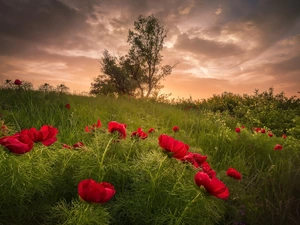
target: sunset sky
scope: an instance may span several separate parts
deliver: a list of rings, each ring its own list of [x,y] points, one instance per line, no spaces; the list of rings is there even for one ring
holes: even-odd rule
[[[46,83],[53,85],[64,84],[74,92],[89,91],[93,78],[101,74],[100,61],[104,48],[116,56],[126,54],[129,47],[127,40],[128,30],[133,28],[134,22],[139,15],[147,16],[152,14],[160,20],[168,31],[163,51],[163,64],[179,63],[174,69],[171,75],[163,82],[164,86],[160,93],[172,93],[172,97],[187,97],[191,96],[195,99],[207,98],[225,91],[242,94],[252,94],[256,88],[263,92],[273,86],[276,94],[283,91],[289,96],[295,95],[299,97],[300,85],[300,0],[153,0],[0,0],[0,82],[2,83],[7,79],[18,79],[32,82],[34,87]]]

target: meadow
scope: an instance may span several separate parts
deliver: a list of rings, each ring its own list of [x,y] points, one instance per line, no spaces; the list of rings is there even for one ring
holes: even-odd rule
[[[136,99],[130,96],[102,96],[92,97],[71,95],[62,93],[26,90],[18,89],[0,89],[0,140],[27,129],[35,128],[39,130],[42,126],[47,125],[57,129],[56,140],[48,146],[38,141],[33,144],[33,148],[22,154],[12,152],[2,144],[0,148],[0,224],[7,225],[39,224],[92,225],[116,224],[147,225],[189,225],[200,224],[217,225],[232,224],[236,225],[279,224],[298,224],[300,216],[300,139],[300,110],[299,99],[295,98],[286,108],[276,105],[280,101],[272,95],[269,105],[267,96],[255,99],[231,97],[210,99],[200,102],[184,100],[176,102],[148,99]],[[230,196],[222,198],[209,188],[196,185],[195,174],[206,172],[204,166],[195,166],[193,159],[182,160],[160,145],[159,140],[162,133],[188,146],[186,153],[197,153],[207,157],[206,161],[215,172],[215,177],[227,187]],[[112,184],[115,191],[106,202],[99,203],[87,201],[79,197],[78,188],[80,182],[87,179],[92,179],[97,182],[106,182]],[[113,121],[126,125],[126,138],[118,132],[110,132],[107,125]],[[234,168],[242,175],[241,180],[227,175],[228,168]],[[247,108],[244,100],[255,106]],[[243,104],[235,105],[240,100]]]

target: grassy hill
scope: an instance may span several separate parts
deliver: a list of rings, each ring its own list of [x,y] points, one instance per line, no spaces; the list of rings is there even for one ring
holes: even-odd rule
[[[24,154],[14,154],[0,144],[0,224],[169,224],[298,224],[300,202],[299,187],[300,143],[296,136],[281,137],[277,129],[271,137],[271,128],[259,126],[267,132],[253,130],[250,122],[226,113],[199,107],[186,109],[183,105],[175,105],[123,96],[118,98],[101,96],[89,97],[61,94],[53,92],[47,93],[35,91],[0,89],[0,125],[2,124],[0,138],[13,135],[21,130],[33,128],[40,129],[44,124],[58,128],[57,141],[48,146],[35,142],[32,150]],[[205,188],[197,186],[194,180],[195,175],[204,168],[197,168],[187,161],[177,160],[159,145],[158,139],[161,134],[165,134],[189,146],[189,152],[196,153],[207,156],[207,162],[216,173],[216,177],[228,187],[230,194],[227,200],[221,199],[209,194]],[[108,182],[113,185],[116,191],[115,195],[105,204],[98,204],[81,201],[78,196],[78,182],[89,178],[101,182]],[[109,132],[108,125],[112,120],[126,125],[126,139],[120,139],[118,134]],[[130,135],[140,127],[146,133],[151,127],[156,130],[143,139]],[[242,180],[237,180],[226,175],[226,170],[231,167],[242,173]],[[70,146],[81,141],[85,145],[80,148],[63,148],[64,144]],[[282,150],[273,150],[278,143],[282,146]],[[91,126],[101,120],[101,127]],[[179,127],[178,133],[171,130],[175,126]],[[86,132],[85,126],[89,126],[91,132]],[[65,106],[70,103],[70,110]]]

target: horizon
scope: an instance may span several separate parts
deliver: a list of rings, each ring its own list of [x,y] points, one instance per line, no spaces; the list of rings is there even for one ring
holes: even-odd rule
[[[166,94],[172,93],[171,97],[204,99],[227,92],[252,95],[256,88],[261,92],[274,88],[274,93],[284,92],[287,97],[299,96],[300,78],[300,2],[296,0],[281,1],[277,0],[248,0],[242,1],[234,0],[227,4],[222,1],[194,0],[184,1],[174,0],[155,2],[147,0],[141,4],[136,0],[119,1],[95,0],[88,0],[83,2],[79,0],[44,0],[40,1],[32,0],[24,1],[14,0],[8,1],[0,0],[0,75],[0,81],[19,79],[30,82],[36,87],[47,82],[54,86],[64,84],[70,88],[71,93],[89,92],[93,79],[101,73],[99,61],[105,48],[113,55],[124,55],[128,50],[127,35],[139,15],[147,16],[152,14],[164,24],[168,32],[162,53],[163,57],[163,64],[171,64],[179,62],[171,74],[162,83],[163,87],[159,93]]]

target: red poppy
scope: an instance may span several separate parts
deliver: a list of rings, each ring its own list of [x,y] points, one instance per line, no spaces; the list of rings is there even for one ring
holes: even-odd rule
[[[265,133],[267,131],[265,129],[261,129],[260,131],[261,133]]]
[[[211,168],[208,162],[203,162],[201,165],[202,171],[207,174],[208,174],[210,178],[214,177],[216,176],[216,172]]]
[[[81,199],[87,202],[97,203],[101,204],[105,203],[111,199],[115,194],[116,192],[114,188],[114,186],[109,183],[105,182],[98,183],[95,181],[91,179],[85,179],[87,180],[82,180],[78,185],[78,194]]]
[[[284,133],[282,136],[283,139],[286,139],[287,137]]]
[[[155,130],[154,128],[150,128],[148,131],[149,134],[156,131]]]
[[[82,142],[78,142],[74,144],[73,143],[73,148],[83,148],[85,146]]]
[[[33,147],[33,142],[29,136],[27,135],[20,134],[16,134],[12,136],[7,136],[0,138],[0,144],[4,146],[10,151],[13,153],[19,154],[23,154],[30,151]]]
[[[168,152],[171,152],[173,157],[178,159],[182,159],[187,153],[187,152],[189,149],[189,145],[186,144],[177,140],[176,140],[170,136],[162,134],[158,137],[160,147],[161,147]]]
[[[118,132],[119,134],[119,138],[124,139],[126,138],[126,124],[122,124],[115,121],[111,121],[110,123],[109,121],[108,127],[108,131],[111,133]]]
[[[231,177],[235,179],[240,180],[242,179],[242,176],[236,169],[232,168],[228,168],[226,172],[227,176]]]
[[[34,142],[42,142],[43,145],[48,146],[52,144],[57,140],[56,136],[58,132],[58,129],[54,127],[48,125],[44,125],[40,128],[39,132],[36,128],[31,128],[28,130],[22,130],[21,133],[22,134],[28,135],[32,140]]]
[[[14,84],[19,86],[19,85],[23,84],[21,83],[23,82],[18,79],[17,78],[14,82]]]
[[[63,144],[62,147],[64,148],[71,149],[72,147],[66,144]]]
[[[175,126],[172,128],[174,132],[178,132],[180,130],[178,126]]]
[[[274,148],[274,150],[282,150],[283,149],[282,145],[278,144],[276,144]]]
[[[255,130],[256,134],[257,133],[262,129],[260,128],[253,128],[251,129]]]
[[[240,133],[241,130],[238,126],[235,130],[236,133]]]
[[[207,157],[208,156],[204,156],[198,153],[196,153],[188,152],[187,155],[186,155],[180,160],[190,162],[191,164],[197,168],[198,168],[206,161]]]
[[[273,135],[270,131],[268,134],[269,137],[273,137]]]
[[[70,107],[71,107],[69,103],[68,103],[64,106],[68,109],[70,109]]]
[[[90,126],[87,125],[85,128],[85,131],[89,133],[96,129],[101,127],[102,125],[100,120],[98,119],[96,124],[94,124]]]
[[[203,185],[207,192],[212,195],[218,198],[226,200],[229,196],[229,191],[225,184],[217,178],[215,177],[211,178],[205,173],[203,172],[199,172],[195,175],[194,179],[195,183],[200,187],[202,185]]]
[[[245,128],[244,124],[241,128],[245,129],[243,128]]]
[[[138,128],[138,130],[133,132],[132,131],[131,137],[136,136],[134,137],[138,137],[142,139],[146,139],[148,136],[148,134],[144,132],[141,128]]]

